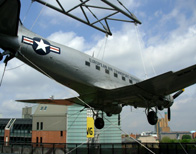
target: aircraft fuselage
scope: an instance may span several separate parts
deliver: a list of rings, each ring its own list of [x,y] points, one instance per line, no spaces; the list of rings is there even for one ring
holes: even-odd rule
[[[113,89],[132,84],[136,83],[140,81],[139,79],[121,70],[99,60],[93,57],[69,47],[53,42],[43,38],[36,34],[31,32],[25,28],[21,24],[19,28],[18,39],[20,48],[19,50],[22,55],[18,54],[17,58],[18,58],[33,67],[37,70],[50,77],[54,79],[58,82],[73,89],[78,92],[84,92],[88,89],[84,89],[77,85],[83,85],[91,87],[97,87],[105,89]]]

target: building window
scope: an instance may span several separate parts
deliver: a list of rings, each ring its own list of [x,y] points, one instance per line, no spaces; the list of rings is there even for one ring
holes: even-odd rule
[[[85,65],[88,66],[90,66],[90,62],[86,61],[85,60]]]
[[[97,66],[96,64],[96,69],[99,70],[100,70],[100,66]]]
[[[40,130],[43,130],[43,122],[41,122],[40,125]]]
[[[38,143],[39,139],[40,138],[36,137],[36,143]]]
[[[40,143],[42,143],[42,137],[40,137]]]
[[[39,122],[37,122],[37,130],[39,130]]]
[[[60,135],[62,138],[63,135],[63,131],[60,131]]]
[[[117,73],[116,73],[114,73],[114,77],[116,77],[117,79],[118,75]]]
[[[109,74],[109,70],[107,69],[105,69],[105,73],[108,74]]]
[[[131,79],[129,79],[129,83],[133,84],[131,83],[133,83]]]
[[[123,76],[122,75],[122,80],[126,81],[125,80],[125,77]]]

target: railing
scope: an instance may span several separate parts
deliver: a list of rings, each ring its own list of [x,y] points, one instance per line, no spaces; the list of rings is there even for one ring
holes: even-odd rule
[[[196,153],[196,143],[180,143],[182,144],[176,143],[145,143],[144,145],[151,150],[151,152],[139,144],[137,143],[129,143],[123,144],[125,143],[113,144],[67,144],[61,144],[53,143],[49,144],[33,143],[26,144],[16,143],[0,143],[0,153],[10,153],[31,154],[36,153],[43,154],[49,153],[54,154],[68,154],[66,153],[75,154],[92,154],[90,153],[97,154],[131,154],[129,153],[138,154],[149,154],[153,152],[154,153],[172,154],[187,153],[192,154]]]

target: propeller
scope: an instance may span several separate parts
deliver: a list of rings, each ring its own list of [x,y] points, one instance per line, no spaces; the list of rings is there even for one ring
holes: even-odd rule
[[[173,99],[175,99],[184,92],[184,89],[180,90],[176,93],[173,95]]]
[[[174,99],[175,99],[179,96],[184,92],[184,89],[180,90],[177,92],[172,96],[173,98]],[[168,108],[168,112],[167,110],[168,116],[168,121],[172,120],[171,119],[171,110],[169,106]]]

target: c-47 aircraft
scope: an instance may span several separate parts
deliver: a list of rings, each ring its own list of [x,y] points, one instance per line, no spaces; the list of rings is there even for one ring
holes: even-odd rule
[[[176,72],[171,71],[143,81],[121,70],[95,58],[71,48],[48,40],[30,31],[23,26],[19,19],[20,9],[20,0],[0,0],[0,47],[5,51],[0,54],[1,61],[5,55],[4,63],[7,63],[11,59],[15,57],[32,67],[38,71],[55,80],[61,84],[76,91],[81,96],[67,99],[57,99],[17,100],[21,102],[65,105],[78,104],[86,107],[90,106],[92,110],[96,110],[104,112],[109,116],[121,113],[122,107],[128,105],[136,107],[145,108],[148,121],[150,124],[155,125],[158,119],[157,114],[157,110],[162,110],[167,107],[169,116],[170,120],[170,110],[175,98],[179,96],[183,91],[182,89],[196,83],[196,65],[194,65]],[[99,129],[104,128],[104,122],[103,117],[99,117],[97,113],[95,120],[95,126]],[[170,94],[175,93],[173,96]]]

